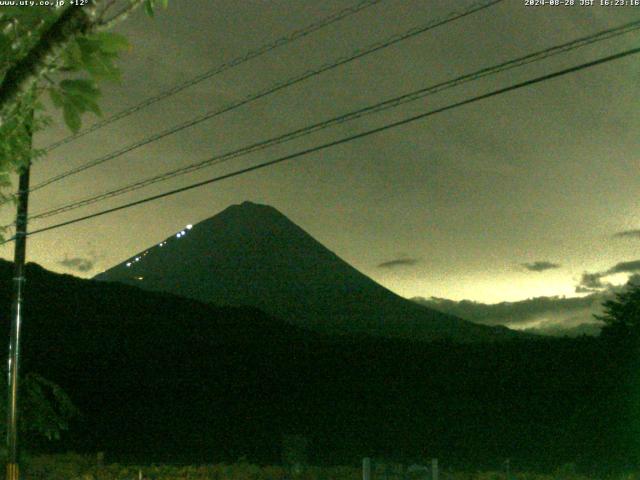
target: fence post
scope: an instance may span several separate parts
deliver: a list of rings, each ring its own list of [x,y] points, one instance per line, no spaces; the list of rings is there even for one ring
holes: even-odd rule
[[[367,457],[365,457],[364,459],[363,457],[362,468],[362,480],[371,480],[371,458]]]
[[[436,458],[432,459],[432,480],[438,480],[438,460],[439,459]]]

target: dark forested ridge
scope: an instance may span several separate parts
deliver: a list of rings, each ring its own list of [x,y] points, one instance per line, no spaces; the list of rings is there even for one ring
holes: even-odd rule
[[[444,464],[475,468],[498,466],[507,458],[520,467],[550,468],[571,461],[589,467],[625,466],[638,460],[638,360],[630,348],[596,338],[523,340],[495,343],[414,342],[362,336],[329,336],[301,329],[251,308],[222,308],[166,294],[149,292],[129,286],[50,273],[36,265],[29,265],[24,328],[23,371],[35,371],[60,384],[71,396],[84,415],[59,447],[87,451],[106,450],[108,455],[129,454],[150,462],[179,458],[201,462],[236,460],[240,455],[259,462],[277,462],[280,457],[282,435],[295,433],[308,436],[310,463],[351,463],[366,455],[407,460],[438,456]],[[0,314],[7,339],[12,264],[0,261]]]

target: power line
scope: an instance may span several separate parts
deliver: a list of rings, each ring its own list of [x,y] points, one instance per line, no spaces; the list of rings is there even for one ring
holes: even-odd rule
[[[233,59],[148,98],[139,103],[102,120],[75,134],[66,137],[45,147],[43,152],[48,152],[106,126],[116,121],[131,115],[153,104],[165,99],[201,82],[263,55],[307,36],[321,29],[379,3],[384,0],[365,0],[352,7],[346,8],[306,27],[295,31],[272,42]]]
[[[376,43],[364,49],[360,49],[348,56],[326,64],[280,83],[219,109],[211,111],[134,143],[63,173],[50,178],[32,187],[31,191],[37,190],[50,184],[86,170],[110,160],[117,158],[127,153],[207,120],[255,101],[325,72],[393,45],[399,42],[420,34],[437,27],[459,19],[489,7],[504,0],[491,0],[474,3],[464,10],[454,12],[441,19],[430,22],[425,25],[413,28],[401,34],[395,35],[381,42]]]
[[[232,151],[183,167],[176,169],[112,190],[71,202],[30,216],[31,221],[53,216],[146,187],[153,184],[186,174],[276,145],[349,121],[386,110],[458,86],[462,84],[528,64],[562,53],[640,29],[640,19],[623,25],[583,37],[489,67],[443,82],[427,87],[317,123]]]
[[[203,181],[198,182],[139,200],[91,214],[35,230],[29,233],[30,236],[104,215],[163,198],[206,185],[214,183],[310,154],[358,139],[366,137],[447,111],[482,100],[582,70],[639,53],[640,48],[635,48],[589,62],[541,76],[506,87],[502,88],[436,109],[359,133],[272,160]],[[15,240],[12,238],[0,243],[0,245]]]
[[[122,148],[118,150],[52,177],[31,187],[30,192],[35,191],[53,183],[89,169],[168,136],[245,105],[253,102],[308,79],[358,59],[435,28],[457,20],[487,8],[505,0],[484,0],[473,4],[464,10],[455,12],[422,26],[413,28],[403,33],[395,35],[384,41],[376,43],[364,49],[358,50],[352,54],[277,84],[243,99],[216,110],[211,111]]]

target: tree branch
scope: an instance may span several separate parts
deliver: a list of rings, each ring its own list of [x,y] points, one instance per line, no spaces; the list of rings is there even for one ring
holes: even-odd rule
[[[108,1],[99,14],[98,18],[99,18],[98,22],[100,23],[103,22],[109,9],[118,1],[116,0],[108,0]]]
[[[7,71],[0,85],[0,122],[4,119],[9,111],[15,106],[21,95],[28,91],[33,85],[49,69],[48,64],[53,61],[66,46],[71,41],[78,35],[87,34],[94,26],[93,17],[97,8],[97,0],[90,0],[89,5],[82,7],[69,6],[59,17],[43,34],[38,42],[25,57]]]
[[[124,20],[134,11],[144,3],[144,0],[130,0],[127,6],[107,20],[103,20],[97,23],[96,28],[98,30],[106,30],[111,28],[117,23]]]

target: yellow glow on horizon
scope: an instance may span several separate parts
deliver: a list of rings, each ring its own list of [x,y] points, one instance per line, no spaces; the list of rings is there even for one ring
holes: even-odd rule
[[[456,301],[467,300],[488,304],[506,302],[514,302],[537,297],[574,297],[585,296],[575,292],[576,280],[565,273],[535,276],[518,273],[488,277],[467,276],[454,280],[437,282],[432,280],[426,280],[419,281],[390,277],[374,279],[390,290],[406,298],[418,297],[440,297]]]

